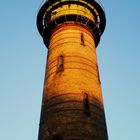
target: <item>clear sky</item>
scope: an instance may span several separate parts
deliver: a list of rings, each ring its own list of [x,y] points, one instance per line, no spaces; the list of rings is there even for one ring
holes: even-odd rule
[[[37,140],[40,115],[41,103],[43,88],[47,51],[37,30],[36,23],[36,16],[42,0],[1,0],[0,3],[0,140]],[[138,0],[133,1],[125,0],[101,0],[106,12],[107,22],[107,26],[97,50],[102,87],[108,131],[109,140],[140,140],[140,1]]]

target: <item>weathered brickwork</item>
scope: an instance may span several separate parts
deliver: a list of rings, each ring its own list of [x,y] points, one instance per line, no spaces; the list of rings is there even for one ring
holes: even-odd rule
[[[102,34],[105,26],[105,20],[104,13],[101,8],[97,1],[81,0],[77,1],[71,0],[59,0],[61,1],[53,0],[55,1],[48,0],[42,7],[38,15],[38,23],[37,23],[39,31],[43,38],[45,44],[48,49],[48,53],[44,87],[42,105],[41,115],[39,129],[39,133],[38,140],[108,140],[106,124],[103,103],[100,79],[99,75],[97,59],[96,52],[96,48],[99,42],[101,34]]]

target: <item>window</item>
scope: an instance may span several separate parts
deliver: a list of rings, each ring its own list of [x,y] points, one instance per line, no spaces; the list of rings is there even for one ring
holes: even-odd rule
[[[63,71],[64,69],[64,55],[63,57],[62,55],[58,57],[57,68],[57,72]]]
[[[84,36],[82,32],[81,35],[81,45],[85,46]]]
[[[88,97],[89,98],[87,93],[84,93],[84,112],[86,115],[90,115],[90,110],[89,101]]]
[[[69,9],[71,5],[71,4],[69,2],[68,7]]]

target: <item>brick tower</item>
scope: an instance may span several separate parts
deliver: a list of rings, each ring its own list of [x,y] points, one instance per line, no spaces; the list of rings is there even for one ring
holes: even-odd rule
[[[39,32],[43,38],[45,44],[48,49],[48,53],[43,95],[41,115],[38,140],[108,140],[106,124],[103,104],[101,88],[96,54],[96,48],[100,40],[100,38],[104,30],[106,21],[105,18],[105,14],[101,5],[98,0],[46,0],[42,6],[38,13],[37,20],[37,25]]]

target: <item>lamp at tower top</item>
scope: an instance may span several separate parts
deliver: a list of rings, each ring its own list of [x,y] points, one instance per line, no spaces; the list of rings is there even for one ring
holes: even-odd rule
[[[54,30],[60,27],[61,26],[68,24],[76,24],[82,26],[87,29],[93,34],[95,41],[96,46],[97,46],[100,40],[100,37],[104,31],[106,22],[105,13],[101,4],[99,1],[100,0],[45,0],[43,4],[38,13],[37,20],[37,25],[39,32],[43,38],[46,45],[47,46],[49,42],[50,37]]]

